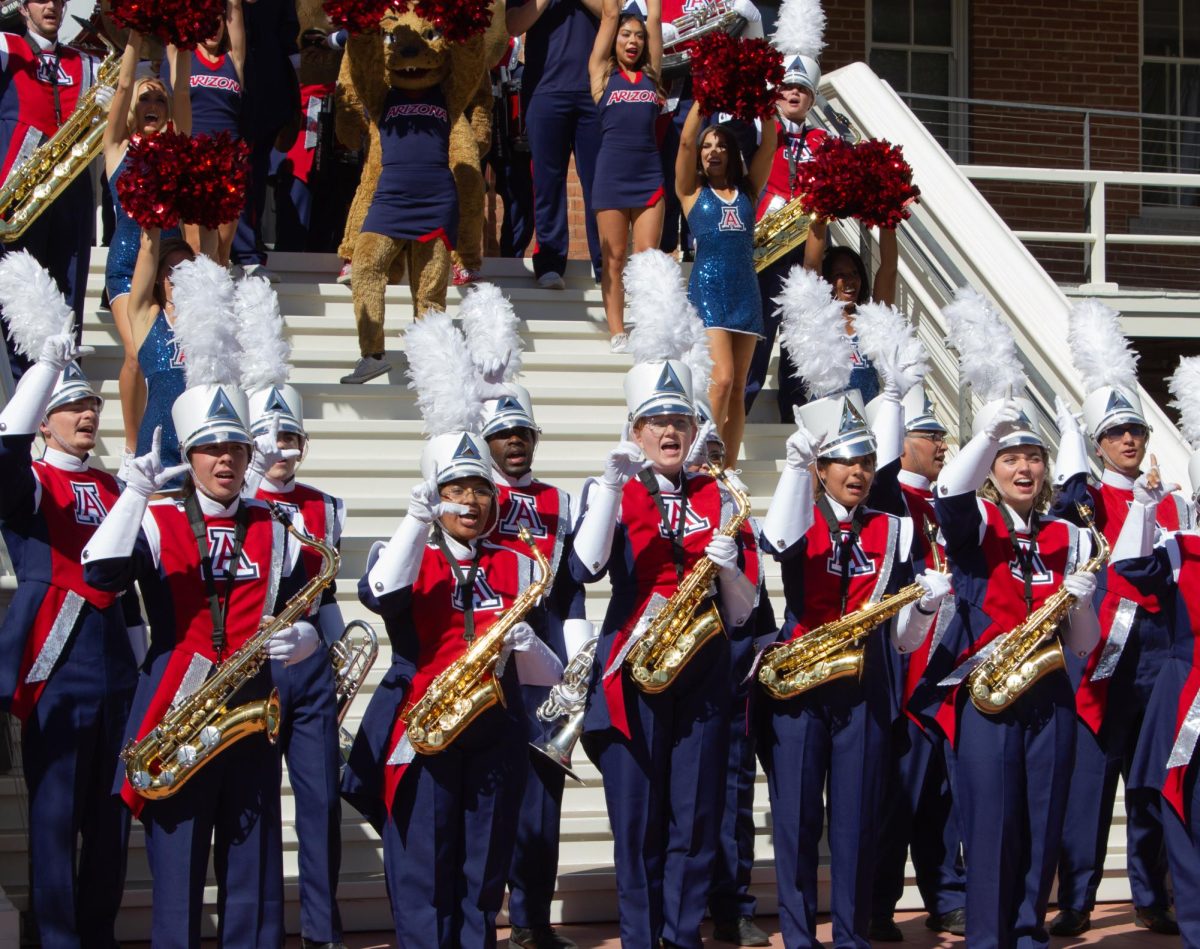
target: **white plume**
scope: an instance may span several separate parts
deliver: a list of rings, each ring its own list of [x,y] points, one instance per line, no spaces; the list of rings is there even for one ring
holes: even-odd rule
[[[878,370],[896,383],[901,395],[923,380],[928,371],[928,353],[904,313],[888,303],[872,302],[856,307],[854,325],[860,349],[875,365]]]
[[[977,395],[986,402],[1012,395],[1019,396],[1026,387],[1027,380],[1021,365],[1012,333],[998,309],[986,298],[973,288],[963,287],[955,290],[954,301],[942,310],[948,326],[947,342],[959,354],[961,371]]]
[[[820,0],[783,0],[776,21],[776,28],[771,38],[772,44],[785,55],[803,55],[818,60],[825,46],[824,37],[826,18]]]
[[[1174,396],[1171,406],[1179,411],[1181,416],[1180,431],[1193,450],[1200,450],[1200,356],[1181,357],[1179,366],[1168,381],[1169,392]]]
[[[1068,339],[1074,365],[1081,375],[1086,393],[1107,386],[1121,386],[1136,392],[1138,384],[1136,370],[1138,357],[1122,331],[1119,312],[1094,299],[1087,299],[1073,305],[1070,312]]]
[[[510,301],[498,287],[490,283],[479,283],[467,292],[459,307],[463,333],[473,361],[480,370],[494,362],[508,360],[503,381],[512,381],[520,371],[522,363],[522,342],[519,332],[519,320]]]
[[[629,335],[629,349],[637,363],[653,362],[668,359],[682,359],[696,341],[696,325],[699,321],[685,291],[680,266],[673,258],[658,250],[648,250],[632,255],[625,267],[624,282],[630,316],[635,325]]]
[[[815,399],[843,391],[849,384],[852,367],[852,343],[846,335],[842,303],[834,300],[832,287],[818,274],[795,264],[783,281],[781,294],[773,299],[783,311],[780,330],[781,344],[787,348],[809,395]]]
[[[480,393],[480,378],[472,360],[465,338],[446,312],[430,311],[409,327],[404,336],[408,365],[409,388],[416,392],[418,407],[423,417],[425,434],[432,436],[459,431],[478,432],[482,427],[483,403]]]
[[[235,289],[228,272],[205,255],[192,260],[180,262],[171,272],[175,309],[174,336],[184,354],[187,386],[209,384],[239,384],[240,348],[238,343]]]
[[[248,392],[286,383],[290,370],[291,346],[285,335],[283,320],[276,292],[266,278],[253,276],[244,278],[236,284],[235,293],[238,339],[241,349],[240,375],[242,388]]]
[[[0,304],[16,351],[34,362],[39,358],[44,342],[48,337],[70,331],[74,324],[74,315],[52,277],[27,250],[9,252],[0,261]]]

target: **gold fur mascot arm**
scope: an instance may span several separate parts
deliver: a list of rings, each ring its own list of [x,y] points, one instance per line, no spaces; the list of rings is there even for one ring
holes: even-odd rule
[[[383,36],[379,30],[366,33],[351,35],[347,44],[347,53],[343,60],[349,63],[350,82],[345,85],[345,95],[357,98],[361,106],[366,112],[372,123],[378,123],[383,111],[384,102],[390,88],[385,57]]]
[[[479,87],[481,75],[486,71],[486,36],[478,35],[457,46],[453,54],[454,67],[447,76],[444,87],[448,111],[452,117],[461,114],[473,98]]]
[[[348,50],[341,60],[337,82],[337,108],[335,112],[335,129],[339,144],[350,150],[361,149],[363,136],[367,132],[368,126],[362,101],[354,84],[351,66],[352,56]]]

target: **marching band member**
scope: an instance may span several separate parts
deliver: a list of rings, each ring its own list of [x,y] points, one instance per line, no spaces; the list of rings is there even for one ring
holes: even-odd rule
[[[1200,659],[1197,652],[1199,607],[1194,603],[1200,583],[1196,570],[1200,560],[1200,546],[1195,528],[1164,535],[1161,525],[1162,510],[1178,486],[1163,484],[1153,460],[1151,471],[1136,478],[1128,513],[1111,556],[1117,574],[1144,595],[1155,597],[1170,637],[1170,645],[1153,686],[1126,783],[1127,795],[1157,794],[1174,891],[1178,930],[1185,948],[1200,947],[1200,818],[1195,765],[1196,723],[1200,701]],[[1181,430],[1194,451],[1189,464],[1193,503],[1200,491],[1200,408],[1200,362],[1194,356],[1182,359],[1168,386],[1182,415]]]
[[[528,766],[528,721],[517,685],[552,685],[562,676],[562,664],[530,624],[542,625],[544,606],[527,602],[546,578],[529,557],[486,540],[496,527],[499,515],[488,446],[478,432],[482,415],[481,384],[461,334],[445,314],[430,312],[405,333],[409,369],[430,438],[420,458],[423,481],[413,488],[408,512],[388,543],[373,548],[359,590],[364,605],[383,616],[393,652],[392,664],[367,709],[344,775],[343,793],[374,825],[383,838],[385,873],[400,946],[495,945],[495,920],[501,906]],[[433,683],[466,673],[480,686],[490,681],[507,696],[504,703],[493,702],[461,731],[446,735],[441,746],[418,748],[412,736],[433,724],[416,716]],[[461,668],[472,644],[477,644],[500,622],[499,660],[485,672]]]
[[[838,945],[867,947],[876,836],[890,732],[896,704],[893,688],[894,664],[881,631],[868,635],[857,675],[817,683],[808,689],[774,688],[768,684],[778,661],[804,647],[805,638],[823,625],[859,611],[899,591],[912,577],[913,524],[900,507],[896,479],[903,435],[901,396],[921,378],[923,369],[898,347],[880,357],[886,384],[873,431],[866,425],[860,393],[844,387],[849,380],[849,342],[840,331],[840,307],[829,303],[828,287],[798,266],[785,282],[783,332],[814,400],[797,410],[797,430],[788,438],[784,470],[763,523],[762,546],[781,563],[787,611],[778,644],[768,647],[758,665],[758,680],[768,688],[761,707],[759,748],[771,796],[781,931],[788,947],[815,947],[819,845],[828,799],[834,941]],[[890,644],[900,653],[911,653],[926,635],[949,584],[944,574],[930,571],[916,577],[922,593],[886,622]],[[875,498],[883,498],[897,513],[875,509]]]
[[[591,92],[600,114],[601,133],[592,196],[602,251],[601,285],[613,353],[627,352],[627,337],[624,326],[624,289],[622,278],[631,231],[634,253],[658,247],[662,230],[664,189],[656,142],[656,127],[661,108],[661,75],[662,47],[661,0],[647,0],[648,12],[645,16],[634,2],[621,11],[618,0],[604,0],[603,14],[589,60]]]
[[[87,582],[79,565],[79,553],[117,500],[118,485],[110,475],[90,467],[87,461],[95,445],[102,401],[74,360],[85,353],[76,347],[72,313],[52,280],[27,251],[19,251],[0,260],[0,298],[10,335],[26,356],[36,358],[0,415],[0,528],[19,583],[0,628],[0,705],[22,722],[21,753],[29,810],[30,905],[43,946],[115,945],[114,928],[123,890],[129,816],[109,792],[136,681],[136,667],[145,652],[145,628],[127,633],[117,590],[101,590]],[[39,431],[47,445],[42,458],[32,462],[30,449]]]
[[[272,662],[272,679],[279,692],[282,722],[278,743],[285,758],[294,799],[299,869],[301,938],[305,946],[335,949],[342,943],[342,925],[336,897],[341,858],[340,753],[337,697],[329,651],[346,627],[331,584],[311,610],[308,617],[320,636],[320,644],[309,658],[292,663]],[[340,545],[346,514],[343,500],[297,480],[295,472],[309,446],[300,392],[287,383],[289,346],[283,338],[283,325],[275,292],[264,277],[246,277],[237,286],[239,341],[244,353],[257,352],[252,373],[242,372],[242,386],[247,390],[250,428],[255,444],[244,493],[285,510],[298,530],[335,548]],[[272,613],[278,613],[307,582],[321,571],[321,555],[314,549],[302,548],[297,568],[281,581]]]
[[[484,402],[482,435],[488,446],[496,491],[497,523],[491,542],[521,554],[528,550],[518,533],[525,527],[550,564],[553,583],[546,597],[545,640],[563,664],[592,637],[591,625],[583,615],[583,588],[570,578],[568,560],[577,504],[567,492],[536,478],[531,471],[540,435],[528,390],[513,380],[521,365],[521,341],[513,307],[496,286],[484,283],[469,290],[458,311],[474,364],[486,381],[500,378],[500,390]],[[556,932],[549,921],[557,874],[561,809],[565,772],[539,753],[531,755],[509,873],[510,945],[539,949],[573,949],[576,943]],[[562,726],[562,721],[544,722],[536,714],[551,692],[548,686],[522,685],[521,691],[529,723],[530,741],[542,747]]]
[[[176,335],[186,354],[189,386],[172,409],[189,475],[182,498],[150,500],[176,472],[161,465],[157,443],[128,466],[125,490],[82,553],[85,578],[103,589],[117,589],[137,579],[152,628],[151,648],[138,682],[127,738],[143,739],[241,650],[275,606],[275,592],[297,556],[265,504],[240,497],[251,453],[245,394],[231,381],[238,370],[233,334],[234,290],[226,271],[205,257],[176,267]],[[164,776],[122,765],[114,791],[142,821],[153,884],[152,942],[156,946],[198,946],[209,853],[215,845],[220,940],[224,946],[280,945],[284,939],[279,756],[256,734],[228,745],[198,773],[176,777],[181,786],[165,796],[147,798]],[[319,635],[308,621],[278,629],[265,645],[266,657],[291,664],[303,661],[315,650]],[[272,688],[268,669],[262,669],[236,690],[231,705],[266,700]],[[192,739],[198,746],[213,736],[203,732]]]
[[[1144,596],[1110,569],[1100,576],[1101,645],[1072,671],[1083,676],[1076,690],[1077,742],[1059,866],[1058,903],[1060,911],[1049,927],[1052,935],[1071,936],[1087,931],[1103,871],[1118,777],[1128,778],[1147,704],[1158,673],[1171,652],[1171,632],[1155,598]],[[1133,485],[1144,463],[1150,431],[1137,391],[1136,356],[1120,330],[1119,313],[1095,301],[1082,301],[1072,308],[1068,338],[1074,363],[1082,375],[1088,395],[1083,404],[1084,422],[1103,469],[1099,485],[1089,483],[1089,452],[1084,436],[1070,412],[1060,412],[1059,427],[1062,433],[1055,482],[1061,487],[1052,512],[1078,523],[1077,503],[1086,507],[1110,545],[1115,543],[1133,499]],[[1152,792],[1125,792],[1127,867],[1135,911],[1140,923],[1156,933],[1177,934],[1165,878],[1164,846],[1157,802]],[[1191,527],[1191,508],[1179,494],[1166,495],[1156,511],[1157,522],[1165,533]]]
[[[958,290],[955,302],[944,311],[963,374],[986,404],[974,416],[974,436],[944,468],[937,482],[935,507],[952,570],[956,613],[929,663],[912,707],[935,720],[954,748],[955,804],[960,815],[967,863],[966,938],[971,947],[1046,945],[1044,917],[1058,851],[1075,741],[1074,704],[1067,675],[1057,669],[1040,678],[1002,707],[983,712],[973,702],[997,702],[1005,696],[974,693],[974,675],[1000,647],[1015,648],[1005,637],[1062,589],[1061,638],[1071,652],[1085,656],[1097,642],[1099,628],[1091,602],[1097,581],[1084,566],[1094,553],[1089,535],[1068,522],[1048,515],[1048,454],[1027,400],[1006,396],[1026,386],[1011,333],[991,305],[973,290]]]
[[[892,918],[904,890],[905,865],[910,849],[917,883],[928,916],[924,924],[933,931],[962,935],[965,930],[965,880],[961,852],[961,835],[953,804],[944,741],[936,731],[924,727],[918,717],[907,711],[908,702],[921,679],[931,646],[953,617],[953,600],[942,603],[930,634],[913,653],[901,657],[901,715],[893,722],[891,746],[892,767],[886,786],[874,880],[870,936],[873,941],[899,941],[904,938]],[[918,570],[930,568],[931,560],[925,526],[937,527],[932,488],[945,462],[947,430],[937,418],[923,388],[915,385],[903,399],[905,435],[898,476],[907,510],[914,523],[914,564]],[[881,400],[867,405],[867,419],[871,420]]]
[[[624,378],[629,436],[609,453],[603,474],[585,486],[584,510],[570,559],[573,576],[588,584],[608,574],[613,591],[595,654],[591,697],[584,723],[584,748],[603,774],[606,804],[613,833],[622,943],[631,946],[680,946],[697,949],[710,886],[724,795],[724,782],[711,780],[726,767],[729,724],[729,644],[725,636],[714,635],[666,689],[643,692],[626,668],[630,652],[682,582],[707,559],[716,567],[716,600],[707,594],[694,615],[716,605],[726,630],[744,626],[755,604],[757,574],[746,576],[743,550],[754,543],[744,527],[733,537],[723,532],[732,515],[733,497],[708,475],[688,475],[684,468],[697,434],[691,372],[681,356],[705,336],[683,293],[678,265],[657,250],[632,257],[625,274],[636,324],[629,341],[636,363]]]

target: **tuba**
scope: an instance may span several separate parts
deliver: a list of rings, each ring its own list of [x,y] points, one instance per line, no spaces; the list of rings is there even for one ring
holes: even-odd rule
[[[265,661],[264,645],[277,632],[303,618],[320,595],[335,580],[341,560],[337,549],[297,531],[281,508],[268,504],[272,514],[301,545],[314,547],[322,554],[322,569],[287,603],[279,615],[261,624],[257,632],[226,660],[218,665],[216,673],[176,706],[167,711],[160,723],[140,740],[131,740],[120,753],[130,785],[140,796],[154,801],[174,795],[186,782],[215,757],[240,739],[262,731],[273,744],[282,725],[278,692],[273,688],[268,698],[229,709],[228,704],[238,691],[258,674]]]
[[[566,717],[564,723],[550,740],[543,743],[532,743],[531,747],[548,759],[581,785],[585,783],[570,767],[573,750],[582,733],[589,683],[599,637],[593,637],[585,643],[571,659],[563,671],[562,681],[551,689],[549,696],[536,710],[538,720],[548,723]]]
[[[341,636],[330,648],[329,655],[334,674],[337,709],[337,719],[340,726],[353,700],[361,689],[378,656],[379,646],[376,632],[367,621],[359,619],[346,624]],[[339,745],[344,759],[348,757],[354,738],[344,727],[339,727]]]
[[[495,704],[505,705],[503,690],[495,670],[502,651],[505,634],[524,618],[542,596],[552,580],[548,562],[525,528],[520,528],[520,539],[530,547],[541,574],[516,599],[512,607],[497,618],[484,634],[474,641],[463,655],[435,678],[421,698],[404,711],[407,737],[414,750],[425,755],[435,754],[445,749],[482,713]]]
[[[875,629],[896,615],[907,605],[920,599],[925,590],[918,584],[912,583],[890,596],[816,628],[790,641],[768,649],[758,670],[758,681],[772,698],[787,700],[835,679],[851,676],[861,677],[865,651],[861,641]],[[927,525],[934,571],[946,572],[935,541],[936,527]]]
[[[694,615],[708,595],[719,568],[708,557],[702,557],[672,595],[651,618],[644,632],[628,651],[624,660],[635,682],[644,693],[655,694],[666,690],[695,655],[711,639],[725,631],[716,606],[712,605],[699,616]],[[725,474],[710,465],[709,473],[726,487],[736,502],[737,510],[719,533],[731,537],[735,537],[750,514],[749,498],[729,482]]]
[[[1008,708],[1037,681],[1066,664],[1061,643],[1054,633],[1075,602],[1074,597],[1064,588],[1060,588],[1021,624],[997,640],[995,648],[966,677],[972,704],[982,713],[995,714]],[[1077,510],[1092,537],[1095,550],[1093,556],[1079,569],[1094,574],[1104,566],[1110,553],[1109,543],[1096,528],[1090,512],[1084,505],[1077,505]]]

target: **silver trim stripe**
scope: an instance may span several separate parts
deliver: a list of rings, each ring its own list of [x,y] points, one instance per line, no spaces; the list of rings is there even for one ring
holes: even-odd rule
[[[878,603],[885,594],[890,581],[894,566],[900,526],[899,518],[888,515],[883,515],[888,517],[888,534],[886,551],[875,586],[869,599],[869,603]]]
[[[37,683],[46,681],[51,673],[79,619],[85,601],[83,597],[74,591],[68,591],[61,608],[25,680],[25,684]]]
[[[197,690],[204,683],[213,667],[213,663],[203,656],[197,653],[192,656],[189,665],[171,702],[171,708],[175,708]]]
[[[964,680],[980,665],[990,656],[1007,634],[1005,634],[991,641],[979,651],[960,664],[953,672],[938,683],[939,687],[950,687],[959,685]]]
[[[1177,735],[1166,765],[1168,770],[1189,765],[1197,743],[1200,738],[1200,692],[1191,703],[1182,725]]]
[[[655,617],[669,601],[659,593],[654,593],[650,598],[644,611],[631,632],[629,637],[610,664],[604,673],[603,678],[608,678],[615,672],[619,671],[630,649],[642,636]]]
[[[270,571],[268,582],[267,594],[263,608],[264,613],[270,613],[274,611],[281,580],[284,553],[286,545],[290,538],[286,533],[286,528],[279,521],[272,519],[272,551]]]
[[[1116,670],[1121,656],[1128,640],[1137,610],[1137,604],[1123,597],[1116,611],[1098,663],[1091,676],[1091,681],[1101,681],[1112,677]]]

